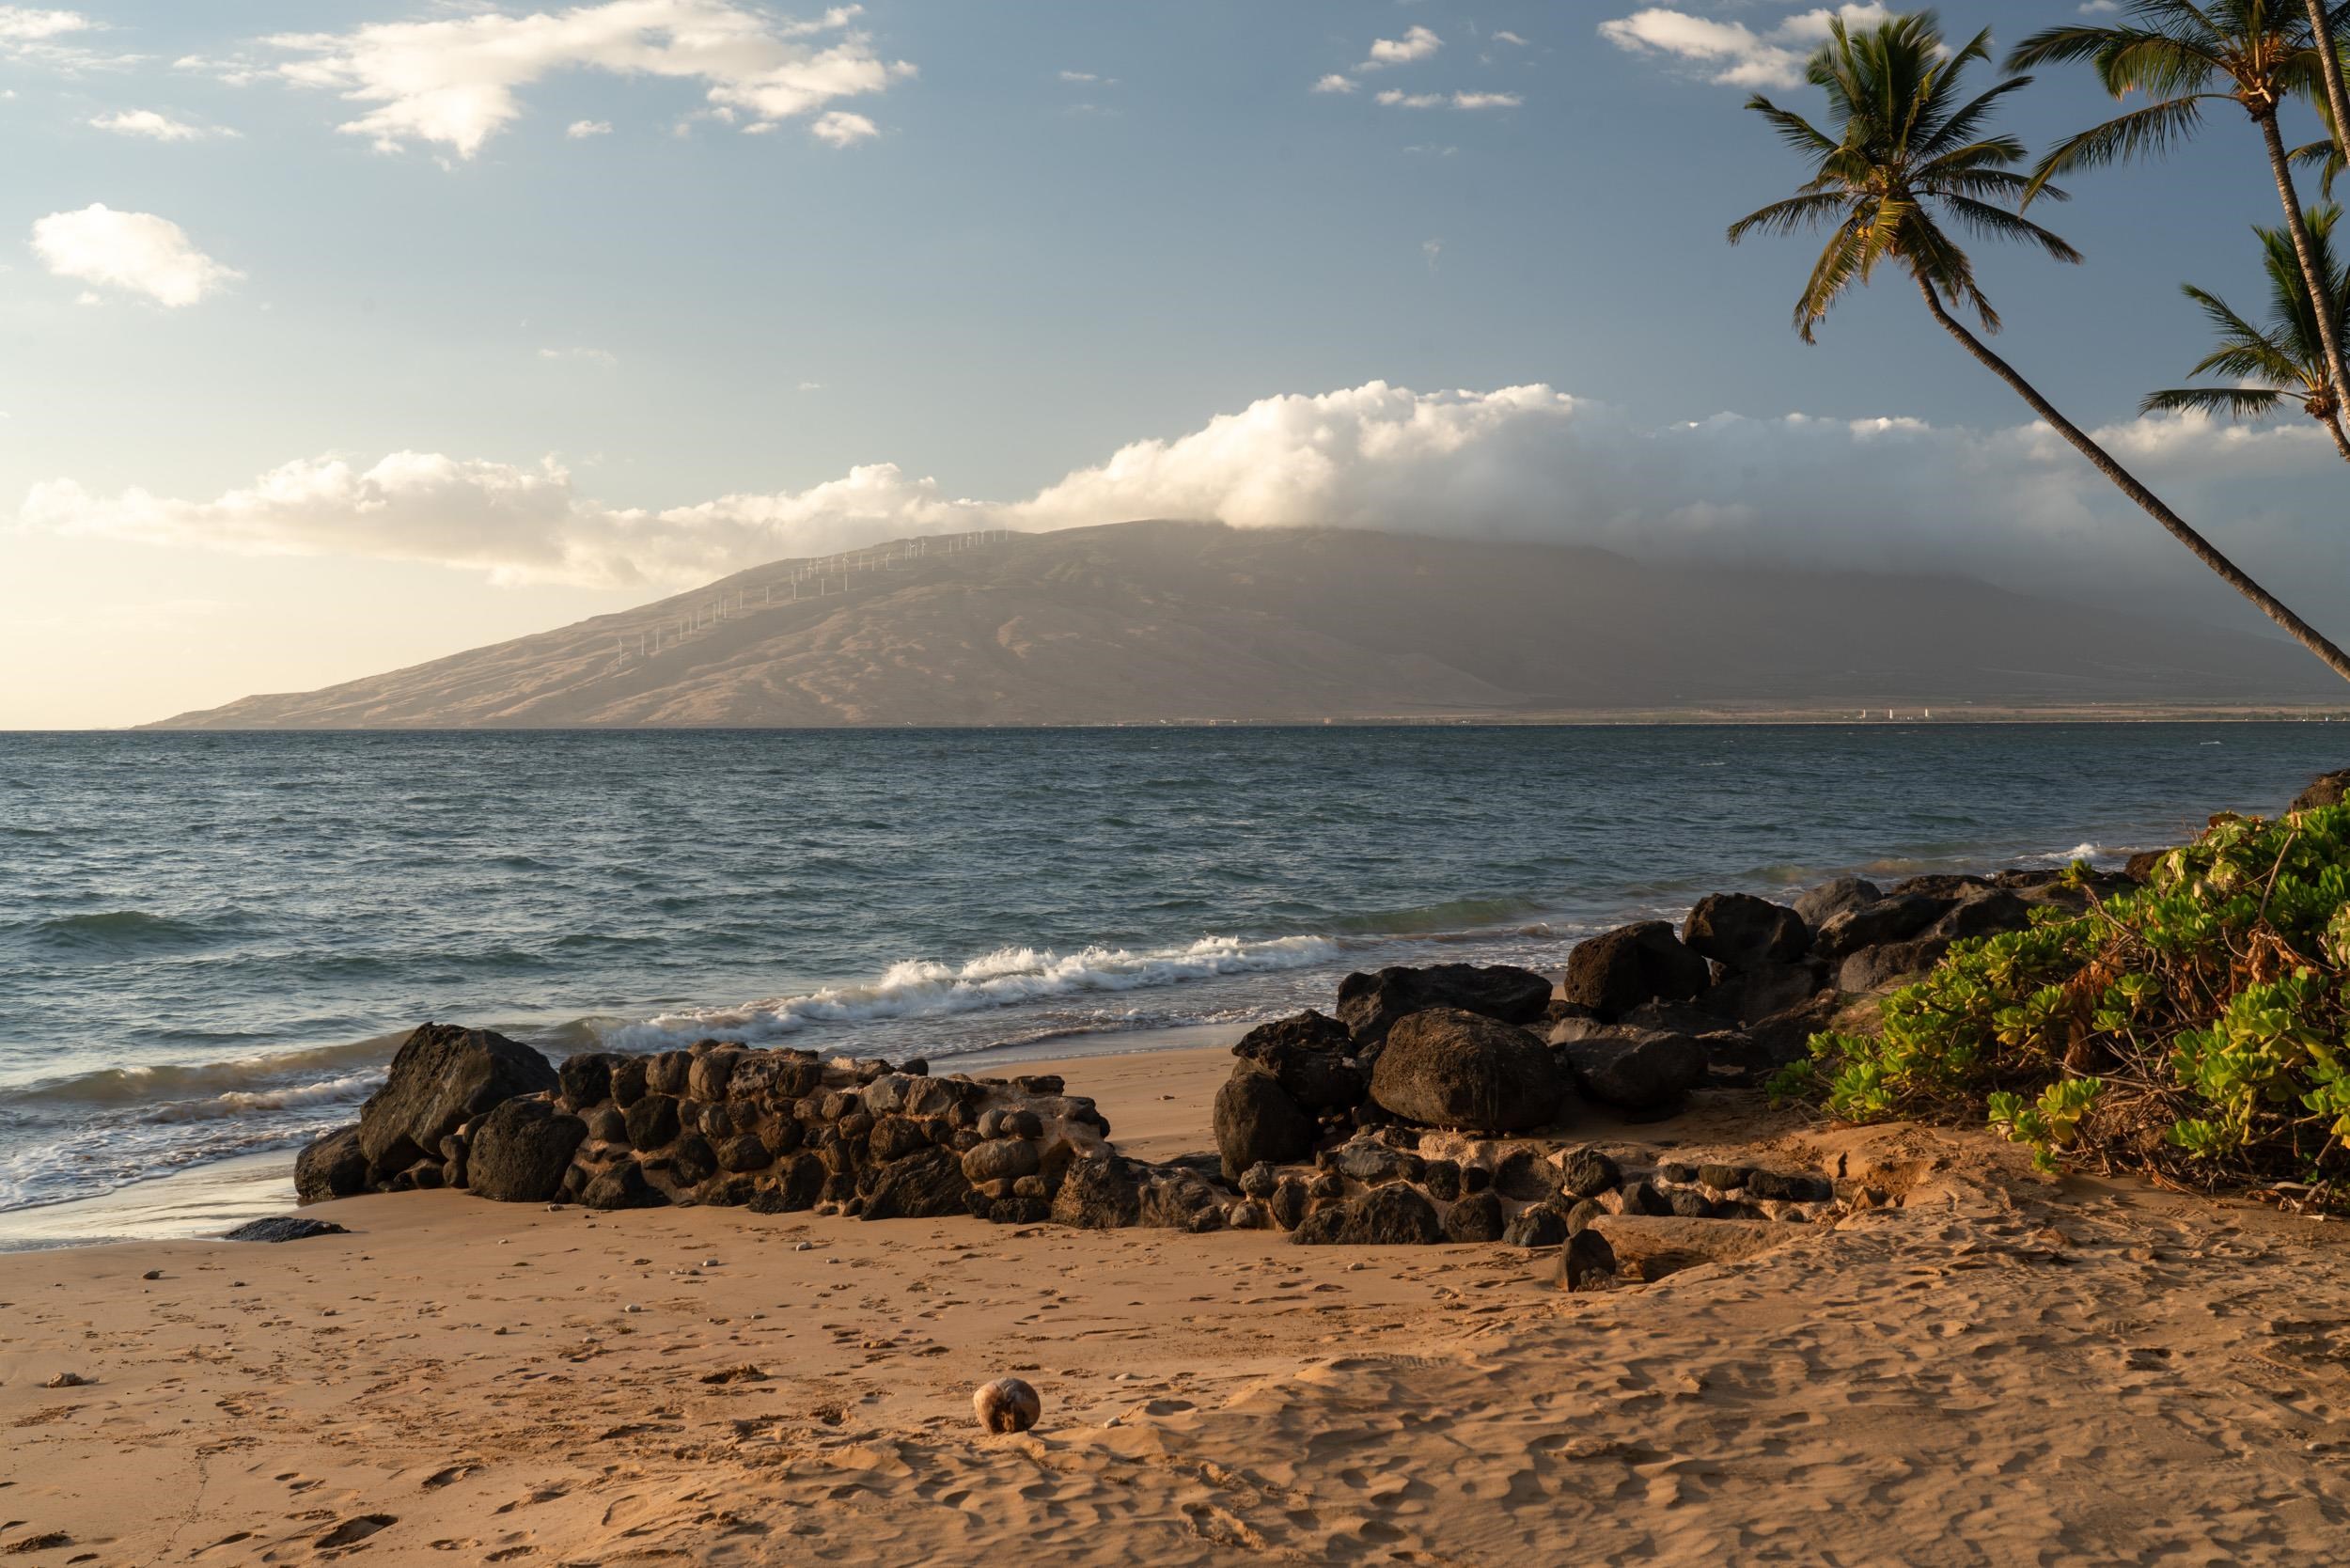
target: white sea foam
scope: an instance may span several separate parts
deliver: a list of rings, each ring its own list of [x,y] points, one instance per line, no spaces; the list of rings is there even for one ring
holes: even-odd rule
[[[354,1104],[364,1100],[382,1081],[382,1074],[363,1074],[273,1090],[227,1091],[210,1098],[169,1103],[155,1108],[146,1120],[164,1122],[223,1120],[327,1105]]]
[[[711,1035],[754,1043],[782,1038],[813,1025],[957,1014],[1010,1006],[1049,997],[1130,991],[1222,976],[1279,971],[1333,961],[1341,949],[1331,938],[1307,935],[1250,941],[1230,936],[1209,936],[1185,946],[1137,950],[1092,946],[1066,955],[1030,948],[1004,948],[957,966],[928,960],[901,961],[874,980],[722,1008],[682,1011],[603,1030],[603,1043],[609,1048],[638,1052],[676,1047]]]

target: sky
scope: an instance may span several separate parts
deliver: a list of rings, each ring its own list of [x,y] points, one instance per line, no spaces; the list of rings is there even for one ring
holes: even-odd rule
[[[621,607],[762,561],[920,533],[1183,516],[1573,541],[1658,557],[1966,572],[2023,590],[2262,626],[1935,329],[1904,281],[1881,280],[1800,345],[1788,317],[1817,243],[1723,240],[1728,222],[1795,187],[1803,170],[1742,105],[1752,91],[1816,111],[1799,72],[1829,13],[1782,0],[878,0],[831,10],[734,0],[241,0],[235,5],[91,0],[0,9],[0,728],[103,727],[360,676]],[[1983,250],[2006,354],[2243,564],[2337,637],[2350,635],[2338,456],[2304,416],[2248,425],[2138,416],[2143,394],[2180,382],[2205,341],[2181,281],[2262,306],[2251,225],[2279,215],[2257,133],[2223,103],[2194,145],[2157,165],[2079,177],[2069,204],[2034,210],[2087,253],[2085,266]],[[2007,122],[2037,149],[2113,111],[2084,75],[2058,71],[2018,97]],[[1989,26],[2001,46],[2076,8],[2002,1],[1941,8],[1952,34]]]

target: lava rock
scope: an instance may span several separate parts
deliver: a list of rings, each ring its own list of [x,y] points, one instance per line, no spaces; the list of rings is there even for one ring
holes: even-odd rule
[[[1379,1106],[1407,1120],[1436,1126],[1488,1132],[1516,1132],[1546,1125],[1558,1113],[1564,1085],[1551,1052],[1524,1029],[1459,1009],[1436,1008],[1412,1013],[1391,1027],[1372,1075],[1372,1098]]]
[[[650,1151],[664,1148],[678,1137],[681,1128],[678,1101],[668,1094],[650,1092],[628,1106],[624,1114],[627,1139],[634,1148]]]
[[[1794,912],[1814,933],[1835,917],[1877,902],[1884,896],[1882,889],[1874,883],[1857,877],[1847,876],[1838,878],[1810,889],[1798,898],[1794,904]]]
[[[1685,919],[1681,940],[1689,950],[1734,970],[1792,963],[1804,954],[1810,944],[1810,927],[1796,911],[1747,894],[1715,894],[1700,901]]]
[[[2013,891],[1994,887],[1981,890],[1963,897],[1938,919],[1926,934],[1948,942],[2025,930],[2030,923],[2030,905]]]
[[[1545,1206],[1536,1206],[1524,1211],[1509,1223],[1500,1238],[1505,1244],[1525,1248],[1537,1248],[1560,1245],[1568,1239],[1565,1218],[1558,1210]]]
[[[1503,1203],[1496,1193],[1487,1191],[1465,1198],[1452,1204],[1443,1222],[1444,1238],[1452,1243],[1487,1243],[1499,1241],[1503,1236],[1507,1223]]]
[[[1213,1110],[1213,1126],[1226,1181],[1236,1181],[1241,1172],[1260,1161],[1287,1165],[1310,1153],[1316,1140],[1316,1124],[1275,1078],[1247,1064],[1237,1068],[1216,1093]]]
[[[1350,1060],[1355,1042],[1344,1026],[1319,1011],[1309,1011],[1253,1029],[1232,1048],[1235,1056],[1276,1079],[1293,1103],[1307,1112],[1350,1107],[1362,1099],[1366,1087],[1362,1069]]]
[[[1457,1162],[1440,1159],[1425,1161],[1419,1180],[1431,1197],[1440,1201],[1450,1202],[1462,1195],[1462,1169]]]
[[[718,1168],[728,1173],[743,1174],[762,1170],[773,1165],[775,1156],[762,1139],[756,1135],[747,1133],[735,1136],[715,1146]]]
[[[964,1213],[971,1185],[952,1151],[925,1143],[916,1152],[872,1168],[860,1178],[859,1189],[866,1201],[859,1216],[867,1221],[901,1217],[945,1217]]]
[[[1559,1165],[1560,1190],[1569,1197],[1577,1200],[1588,1200],[1622,1184],[1622,1171],[1617,1161],[1597,1149],[1582,1148],[1567,1152]]]
[[[297,1201],[305,1204],[347,1197],[365,1191],[369,1178],[368,1161],[361,1147],[357,1123],[324,1135],[303,1149],[294,1162]]]
[[[665,1206],[669,1200],[667,1196],[648,1181],[640,1168],[633,1161],[622,1161],[590,1180],[580,1194],[580,1200],[587,1208],[608,1211]]]
[[[1294,1177],[1286,1177],[1278,1184],[1267,1202],[1268,1209],[1276,1223],[1285,1231],[1295,1231],[1305,1218],[1308,1211],[1307,1184]]]
[[[1562,991],[1564,998],[1611,1019],[1644,1002],[1658,999],[1685,999],[1697,996],[1711,983],[1712,974],[1704,959],[1682,944],[1669,925],[1661,921],[1644,921],[1613,930],[1582,942],[1571,951]]]
[[[1842,992],[1865,994],[1881,991],[1932,968],[1948,952],[1950,941],[1936,937],[1925,937],[1866,948],[1847,955],[1838,970],[1838,986]]]
[[[1061,1225],[1091,1229],[1125,1228],[1138,1223],[1142,1207],[1139,1182],[1129,1161],[1114,1154],[1086,1153],[1070,1162],[1052,1204],[1052,1218]]]
[[[1553,993],[1552,983],[1540,974],[1512,965],[1477,966],[1459,963],[1418,967],[1387,967],[1373,973],[1351,973],[1340,982],[1336,1013],[1358,1047],[1383,1043],[1395,1024],[1412,1014],[1432,1009],[1447,1009],[1474,1013],[1509,1025],[1528,1025],[1542,1021]]]
[[[1918,892],[1891,894],[1876,902],[1834,916],[1818,928],[1813,944],[1816,954],[1833,963],[1866,948],[1905,941],[1921,934],[1948,911],[1952,901]]]
[[[616,1058],[608,1054],[589,1052],[568,1057],[557,1068],[559,1091],[571,1109],[580,1110],[596,1105],[611,1097],[611,1074]]]
[[[413,1031],[398,1049],[384,1083],[362,1106],[358,1145],[376,1179],[412,1168],[417,1160],[435,1153],[443,1137],[508,1099],[554,1090],[559,1086],[556,1069],[536,1050],[492,1031],[429,1023]]]
[[[588,1133],[586,1121],[577,1116],[557,1113],[547,1100],[532,1098],[509,1100],[495,1107],[481,1121],[472,1140],[465,1163],[469,1187],[477,1196],[507,1202],[544,1202],[558,1195],[573,1155]]]
[[[1535,1202],[1545,1201],[1557,1196],[1560,1190],[1558,1170],[1533,1152],[1520,1149],[1506,1155],[1495,1171],[1494,1189],[1499,1196],[1517,1201]]]
[[[1559,1047],[1557,1052],[1586,1095],[1637,1114],[1657,1114],[1673,1108],[1704,1079],[1707,1061],[1706,1049],[1691,1037],[1676,1034],[1621,1032],[1607,1036],[1593,1036]]]
[[[1758,1022],[1802,1004],[1827,985],[1826,966],[1818,961],[1808,959],[1745,969],[1724,970],[1697,1005],[1713,1018],[1741,1025]]]
[[[1424,1163],[1417,1154],[1407,1154],[1383,1144],[1371,1136],[1358,1134],[1355,1138],[1327,1154],[1329,1168],[1345,1177],[1371,1186],[1413,1178],[1424,1171]]]
[[[619,1058],[611,1068],[609,1093],[615,1104],[624,1110],[632,1106],[649,1091],[650,1060],[640,1055]]]
[[[1573,1293],[1603,1288],[1614,1280],[1618,1265],[1615,1251],[1603,1231],[1590,1226],[1571,1231],[1560,1252],[1558,1278],[1559,1286]]]
[[[1752,1173],[1752,1168],[1725,1163],[1705,1163],[1697,1168],[1697,1181],[1718,1191],[1728,1192],[1745,1187]]]
[[[1254,1199],[1269,1198],[1279,1183],[1279,1172],[1272,1163],[1261,1161],[1252,1165],[1241,1173],[1237,1184],[1243,1195]]]
[[[819,1158],[807,1152],[783,1159],[771,1184],[763,1186],[751,1199],[748,1207],[757,1214],[794,1213],[808,1210],[818,1201],[829,1173]]]
[[[1747,1197],[1758,1200],[1776,1200],[1795,1202],[1825,1201],[1834,1197],[1833,1184],[1826,1177],[1806,1173],[1785,1173],[1756,1169],[1749,1176],[1745,1186]]]
[[[1041,1151],[1036,1143],[1026,1138],[998,1138],[980,1142],[962,1157],[962,1169],[968,1180],[974,1183],[996,1180],[1011,1180],[1036,1173],[1041,1168]]]
[[[345,1226],[307,1217],[289,1216],[274,1216],[248,1221],[225,1233],[222,1240],[277,1244],[326,1235],[349,1233]]]
[[[2342,804],[2350,794],[2350,770],[2341,770],[2321,775],[2293,800],[2289,809],[2296,812]]]
[[[681,1098],[688,1093],[694,1058],[690,1051],[672,1050],[655,1054],[650,1059],[648,1073],[648,1088],[650,1091]]]

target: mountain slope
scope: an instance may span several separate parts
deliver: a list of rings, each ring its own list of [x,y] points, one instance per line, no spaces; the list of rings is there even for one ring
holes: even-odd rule
[[[821,563],[775,562],[650,605],[310,693],[257,697],[164,721],[160,728],[310,728],[945,725],[1487,717],[1904,704],[2034,707],[2106,702],[2194,704],[2340,700],[2342,688],[2295,647],[2229,631],[2051,604],[1961,579],[1649,565],[1590,548],[1450,541],[1360,531],[1235,529],[1206,524],[1140,522],[1036,534],[905,543]]]

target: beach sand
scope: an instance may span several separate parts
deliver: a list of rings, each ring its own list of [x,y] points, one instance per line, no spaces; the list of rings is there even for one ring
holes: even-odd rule
[[[0,1552],[34,1565],[292,1562],[354,1555],[375,1563],[888,1562],[1948,1563],[2340,1561],[2350,1512],[2350,1268],[2338,1226],[2099,1181],[2047,1182],[1979,1133],[1828,1130],[1725,1096],[1677,1121],[1605,1134],[1694,1149],[1737,1140],[1884,1183],[1906,1203],[1787,1232],[1775,1251],[1614,1292],[1569,1296],[1551,1284],[1549,1258],[1502,1247],[1300,1248],[1273,1234],[999,1229],[970,1220],[873,1223],[697,1208],[596,1215],[436,1192],[365,1197],[307,1210],[353,1232],[279,1246],[161,1240],[0,1256]],[[1156,1156],[1207,1146],[1207,1105],[1230,1058],[1208,1049],[1085,1060],[1062,1069],[1110,1115],[1121,1144]],[[1039,1388],[1045,1414],[1034,1433],[991,1438],[973,1423],[972,1387],[1014,1372]]]

